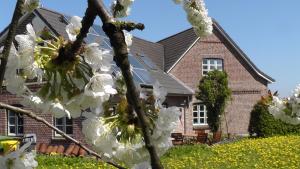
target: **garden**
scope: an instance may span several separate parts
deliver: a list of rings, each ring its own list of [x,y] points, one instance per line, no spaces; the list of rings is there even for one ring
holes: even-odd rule
[[[167,91],[159,81],[148,83],[136,82],[130,51],[133,43],[133,35],[129,33],[134,30],[145,30],[145,24],[123,20],[129,15],[130,7],[134,0],[114,0],[109,7],[100,0],[88,0],[84,17],[73,16],[63,28],[66,33],[66,37],[56,35],[46,28],[36,32],[32,23],[24,25],[25,34],[19,34],[18,30],[25,15],[30,14],[41,5],[39,0],[18,0],[16,5],[11,23],[8,27],[4,46],[0,48],[0,95],[3,83],[7,92],[21,99],[21,106],[11,105],[10,101],[0,102],[0,108],[9,110],[7,124],[8,130],[7,134],[24,135],[23,139],[15,138],[13,149],[8,149],[7,145],[12,143],[11,138],[1,137],[3,143],[0,147],[0,169],[30,169],[39,168],[43,169],[86,168],[125,168],[144,169],[148,168],[163,169],[234,168],[299,168],[300,164],[300,124],[300,85],[295,89],[292,97],[280,99],[276,93],[271,93],[256,104],[251,114],[249,129],[250,137],[238,138],[231,138],[227,128],[228,138],[220,141],[222,132],[221,122],[225,112],[226,105],[232,100],[231,94],[235,92],[256,94],[261,91],[231,91],[228,84],[229,77],[221,65],[214,61],[216,68],[210,68],[210,71],[203,71],[203,76],[195,93],[195,98],[206,106],[196,119],[193,119],[193,126],[199,120],[208,125],[213,139],[207,139],[207,133],[197,133],[196,144],[193,139],[188,146],[182,136],[178,136],[181,145],[173,146],[170,140],[181,114],[180,107],[170,107],[165,104],[166,97],[175,94]],[[12,112],[19,113],[45,125],[56,134],[76,144],[78,153],[80,147],[90,155],[83,157],[61,156],[56,154],[58,150],[52,147],[49,155],[36,154],[33,148],[36,141],[35,137],[27,137],[23,131],[25,122],[16,120],[23,117],[11,116]],[[209,17],[203,0],[172,0],[176,4],[182,6],[191,25],[198,39],[212,34],[215,28],[213,19]],[[97,18],[101,20],[103,32],[110,44],[109,48],[103,48],[100,43],[88,42],[89,31],[93,26]],[[82,117],[81,129],[88,147],[78,140],[70,136],[74,133],[67,130],[67,126],[74,125],[64,120],[64,128],[55,119],[69,119]],[[53,117],[55,125],[47,121],[39,113],[48,113]],[[183,105],[189,107],[185,99]],[[198,144],[203,139],[205,144]],[[103,37],[102,42],[107,43]],[[234,49],[238,47],[233,43]],[[67,19],[63,16],[60,20]]]
[[[274,137],[254,139],[243,139],[235,142],[210,146],[204,145],[190,145],[176,146],[170,149],[162,158],[163,165],[168,169],[191,169],[208,168],[212,169],[214,168],[218,169],[227,168],[233,169],[238,168],[284,168],[295,169],[300,167],[300,136],[275,136]],[[41,156],[37,156],[37,160],[39,164],[38,169],[61,169],[68,168],[73,169],[80,168],[84,169],[105,168],[112,168],[111,166],[98,162],[94,159],[90,158],[77,158],[57,156]]]

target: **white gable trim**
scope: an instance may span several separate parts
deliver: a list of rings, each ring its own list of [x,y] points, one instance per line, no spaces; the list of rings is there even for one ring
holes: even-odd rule
[[[180,57],[173,65],[167,72],[168,74],[179,62],[187,53],[196,43],[200,38],[199,36],[189,47]]]
[[[253,66],[253,63],[250,62],[241,51],[232,40],[227,38],[228,37],[224,34],[224,32],[220,29],[219,25],[215,24],[214,24],[217,29],[225,39],[227,39],[227,40],[234,48],[243,59],[255,72],[256,73],[261,77],[266,80],[270,83],[274,83],[275,82],[271,79],[265,76],[258,71],[256,67]]]

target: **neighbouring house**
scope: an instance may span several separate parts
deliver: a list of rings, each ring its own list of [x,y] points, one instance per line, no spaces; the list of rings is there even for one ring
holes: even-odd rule
[[[223,131],[235,134],[248,134],[247,130],[250,117],[250,112],[253,106],[268,89],[268,84],[274,82],[274,80],[259,70],[225,32],[218,23],[214,21],[214,30],[212,35],[204,38],[198,38],[192,29],[186,30],[157,42],[152,42],[135,37],[133,39],[133,44],[130,50],[129,60],[133,68],[133,75],[135,83],[143,89],[148,89],[157,81],[165,88],[168,94],[164,106],[179,106],[182,113],[178,121],[178,126],[175,132],[190,133],[196,130],[206,130],[208,129],[205,105],[201,104],[201,101],[196,100],[194,96],[199,81],[208,71],[216,69],[226,71],[229,76],[230,87],[233,91],[232,100],[228,105],[226,109],[226,115],[223,119]],[[36,133],[38,142],[56,144],[66,144],[67,142],[53,131],[44,125],[29,118],[4,109],[0,109],[0,135],[17,136],[21,136],[28,133]],[[31,23],[36,32],[40,31],[46,28],[55,35],[67,38],[67,34],[65,28],[69,21],[70,17],[48,9],[40,8],[29,14],[26,14],[21,18],[17,32],[19,34],[24,33],[26,24]],[[73,119],[64,118],[56,119],[50,114],[39,114],[45,119],[76,139],[83,141],[84,139],[81,130],[81,122],[84,117]],[[87,43],[94,42],[98,42],[102,48],[111,49],[108,37],[107,38],[99,25],[93,25],[85,41]],[[5,84],[0,95],[0,101],[16,106],[20,106],[21,98],[15,96],[5,91]],[[0,46],[2,46],[7,33],[7,27],[0,35]],[[29,84],[32,89],[39,88],[33,81]],[[113,65],[113,71],[118,71],[117,67]]]

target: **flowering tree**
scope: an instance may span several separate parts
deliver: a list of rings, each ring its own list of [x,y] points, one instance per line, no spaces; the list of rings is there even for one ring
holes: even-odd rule
[[[296,125],[300,124],[300,85],[298,85],[294,90],[292,96],[286,99],[282,99],[277,96],[277,94],[274,94],[272,98],[272,101],[269,107],[269,112],[276,118],[288,123]]]
[[[35,32],[31,24],[26,25],[27,34],[14,36],[18,21],[25,12],[31,12],[40,5],[38,0],[18,0],[10,28],[2,52],[0,72],[0,87],[4,77],[7,91],[23,98],[22,104],[37,111],[51,113],[58,118],[65,116],[75,118],[83,115],[87,119],[82,123],[87,142],[91,144],[97,153],[94,152],[56,128],[43,119],[39,117],[33,112],[14,107],[0,102],[0,106],[9,109],[25,114],[45,124],[58,132],[65,137],[79,145],[92,154],[119,168],[124,168],[115,163],[121,162],[132,168],[162,168],[159,158],[171,145],[169,137],[176,124],[179,112],[177,107],[163,108],[162,103],[167,95],[157,82],[153,87],[153,92],[147,93],[142,93],[135,87],[130,69],[130,64],[128,60],[128,54],[132,35],[127,33],[136,29],[141,30],[145,28],[143,24],[124,21],[119,19],[129,14],[133,0],[113,0],[110,13],[101,0],[89,0],[85,15],[82,19],[76,16],[72,18],[66,29],[68,39],[57,37],[46,31]],[[174,0],[175,3],[183,5],[190,22],[198,36],[204,36],[212,33],[212,20],[207,15],[203,0]],[[4,168],[33,168],[37,165],[32,154],[23,152],[26,147],[0,158],[0,165]],[[112,51],[99,48],[98,43],[84,44],[83,41],[98,15],[103,23],[102,28],[110,40]],[[31,91],[25,81],[35,79],[42,85],[38,91]],[[116,106],[116,112],[110,112],[110,98],[117,96],[121,100]],[[117,76],[111,76],[110,65],[114,61],[121,71]],[[13,38],[17,41],[18,47],[13,46]],[[16,74],[16,69],[21,69],[21,73]]]

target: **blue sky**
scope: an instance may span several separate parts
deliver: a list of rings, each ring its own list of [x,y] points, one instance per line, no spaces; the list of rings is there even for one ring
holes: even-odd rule
[[[287,1],[277,0],[253,0],[249,1],[241,0],[206,0],[207,7],[209,11],[210,16],[214,17],[257,66],[263,71],[275,79],[277,82],[269,86],[273,91],[278,90],[281,96],[288,96],[295,87],[300,81],[300,19],[299,0],[291,0]],[[127,18],[132,21],[141,22],[146,25],[146,29],[141,32],[134,32],[135,35],[152,41],[156,41],[168,36],[191,27],[186,20],[185,13],[180,6],[173,4],[172,0],[136,0],[132,8],[131,16]],[[43,6],[52,9],[71,15],[83,16],[86,4],[86,0],[42,0]],[[4,29],[10,21],[16,0],[1,0],[0,5],[0,30]],[[111,0],[105,0],[107,4]]]

